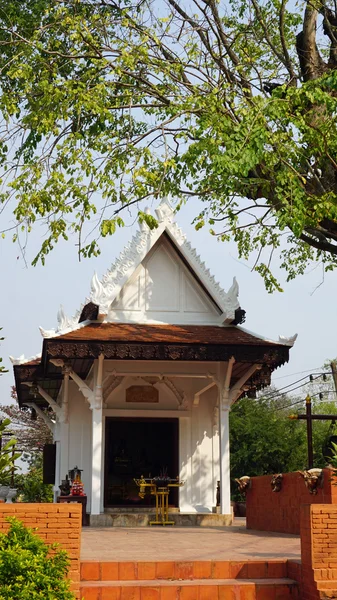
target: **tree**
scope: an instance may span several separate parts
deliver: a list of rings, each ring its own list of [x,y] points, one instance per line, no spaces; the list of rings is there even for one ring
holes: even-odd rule
[[[1,443],[0,456],[0,484],[6,484],[12,474],[16,469],[15,465],[15,461],[20,457],[21,453],[16,452],[16,439],[12,438],[5,443]],[[8,427],[10,424],[10,419],[6,419],[0,422],[0,439],[2,442],[8,431]]]
[[[32,420],[32,412],[30,408],[26,407],[21,408],[14,404],[9,405],[0,406],[0,415],[2,413],[10,419],[11,423],[11,428],[14,433],[21,451],[31,454],[34,453],[41,453],[45,444],[52,443],[52,435],[50,430],[44,421],[36,414]],[[12,399],[16,401],[17,397],[15,388],[13,385],[11,392]]]
[[[178,203],[200,197],[205,207],[195,218],[196,227],[208,226],[221,240],[235,239],[240,256],[247,258],[253,253],[255,270],[263,276],[268,290],[280,287],[271,271],[271,258],[279,252],[288,280],[303,272],[310,260],[320,260],[327,271],[337,266],[337,151],[336,118],[337,12],[333,0],[306,1],[288,7],[286,0],[230,0],[226,3],[208,0],[154,2],[150,0],[69,0],[23,0],[19,3],[0,0],[0,40],[2,55],[0,110],[3,118],[0,141],[3,189],[0,200],[14,211],[16,222],[2,231],[14,229],[14,239],[37,223],[47,223],[48,233],[34,262],[43,260],[58,240],[75,233],[80,257],[99,253],[98,238],[112,233],[123,224],[122,211],[136,203],[140,220],[155,228],[155,220],[144,211],[140,201],[172,194]]]
[[[50,430],[42,419],[36,415],[36,419],[32,420],[32,412],[30,408],[24,407],[20,408],[14,405],[6,405],[0,407],[0,414],[2,413],[8,416],[11,421],[11,427],[15,434],[19,447],[21,451],[31,453],[42,452],[44,444],[52,443],[52,435]]]
[[[294,412],[304,413],[305,409],[299,398],[285,397],[270,400],[267,395],[256,400],[244,398],[235,403],[230,412],[230,434],[232,491],[235,497],[236,486],[234,480],[244,475],[253,476],[268,474],[292,472],[307,467],[307,448],[306,425],[301,421],[291,420],[287,417]],[[315,421],[313,425],[313,436],[314,466],[320,468],[325,467],[327,462],[322,451],[326,443],[330,428],[330,423],[325,421]],[[313,414],[336,414],[336,404],[329,402],[321,402],[316,399],[313,403]]]
[[[24,456],[24,460],[28,460],[29,468],[26,473],[18,475],[15,479],[15,485],[20,501],[25,502],[53,502],[53,486],[49,484],[44,484],[43,480],[42,453],[28,457],[28,459]]]

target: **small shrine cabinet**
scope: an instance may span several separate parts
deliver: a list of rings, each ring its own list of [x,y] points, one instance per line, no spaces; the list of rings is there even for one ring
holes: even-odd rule
[[[59,311],[57,330],[42,330],[43,342],[41,355],[32,359],[13,359],[19,404],[33,407],[52,428],[56,449],[55,496],[59,491],[59,484],[69,469],[77,465],[83,470],[84,488],[88,498],[88,511],[96,516],[107,510],[143,507],[151,509],[151,498],[140,499],[134,479],[141,476],[154,477],[166,473],[171,477],[179,477],[186,484],[171,494],[171,506],[183,513],[211,513],[216,505],[217,481],[220,480],[221,513],[231,522],[230,484],[229,412],[233,403],[269,384],[272,371],[287,361],[295,337],[272,342],[241,327],[246,315],[238,300],[238,285],[235,279],[228,292],[222,290],[176,224],[170,206],[164,201],[157,210],[158,228],[151,230],[144,224],[120,257],[100,281],[95,274],[91,286],[91,297],[72,320]]]

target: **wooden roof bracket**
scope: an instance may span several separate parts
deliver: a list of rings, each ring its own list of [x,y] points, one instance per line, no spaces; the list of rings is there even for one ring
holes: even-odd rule
[[[67,365],[67,370],[68,374],[71,378],[76,384],[78,386],[79,390],[88,402],[91,409],[94,402],[94,392],[76,373],[71,367]],[[66,366],[63,359],[51,359],[50,362],[55,366],[64,368]]]
[[[262,368],[262,364],[253,364],[246,372],[238,381],[235,385],[230,388],[229,393],[229,401],[230,405],[234,404],[237,399],[243,391],[243,386],[256,371]]]
[[[32,407],[35,411],[48,427],[54,436],[55,428],[55,421],[54,421],[34,402],[25,402],[25,406]]]
[[[61,417],[62,411],[62,409],[52,397],[39,385],[37,385],[37,390],[40,396],[45,400],[55,413],[57,417],[57,418]],[[24,385],[30,387],[34,386],[32,382],[23,382],[23,386]]]
[[[98,369],[96,385],[93,391],[72,368],[68,365],[66,365],[63,359],[51,359],[51,363],[55,366],[65,368],[67,369],[67,373],[71,378],[78,386],[79,390],[88,402],[91,410],[94,408],[102,408],[103,400],[103,390],[102,386],[103,374],[103,367],[104,355],[100,354],[98,358]]]

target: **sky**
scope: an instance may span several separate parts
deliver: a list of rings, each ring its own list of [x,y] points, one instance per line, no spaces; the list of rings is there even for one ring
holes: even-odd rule
[[[195,206],[188,202],[178,214],[176,220],[211,272],[227,292],[234,276],[238,277],[240,305],[246,310],[246,321],[244,327],[263,336],[277,340],[279,335],[290,336],[298,332],[298,338],[290,354],[290,362],[274,372],[273,381],[276,387],[283,387],[314,371],[319,370],[326,360],[337,357],[337,321],[334,310],[337,293],[337,272],[326,274],[322,284],[322,268],[313,264],[306,274],[289,283],[284,283],[284,277],[275,264],[275,272],[283,284],[284,292],[268,294],[259,275],[251,271],[251,264],[238,259],[235,244],[218,242],[206,229],[196,231],[191,223],[196,213]],[[17,244],[13,244],[9,238],[0,241],[0,270],[1,274],[0,291],[0,327],[5,338],[0,347],[0,354],[9,373],[0,376],[0,404],[10,403],[10,387],[14,382],[9,355],[29,357],[41,352],[42,342],[39,326],[49,330],[57,325],[57,312],[61,303],[68,316],[72,315],[89,294],[91,278],[96,270],[99,277],[106,271],[137,229],[137,223],[116,231],[114,235],[103,240],[101,255],[97,258],[85,259],[79,263],[74,239],[58,244],[47,259],[45,266],[26,266]],[[28,245],[27,257],[31,259],[42,241],[43,229],[32,232]]]

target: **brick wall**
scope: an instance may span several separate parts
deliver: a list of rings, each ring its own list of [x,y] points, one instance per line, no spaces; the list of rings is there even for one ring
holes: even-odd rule
[[[0,533],[8,529],[9,525],[6,521],[6,517],[11,516],[15,516],[27,526],[36,529],[36,533],[48,544],[55,542],[59,543],[61,547],[67,551],[71,563],[69,577],[72,581],[72,589],[78,597],[79,591],[80,555],[81,529],[82,505],[74,503],[64,504],[42,503],[16,503],[10,504],[4,503],[0,503]]]
[[[271,531],[296,534],[300,534],[300,508],[302,504],[320,504],[324,503],[329,504],[337,502],[337,486],[333,485],[331,478],[331,471],[328,469],[324,469],[324,478],[323,487],[319,489],[317,495],[310,494],[306,487],[302,476],[298,473],[288,473],[283,475],[282,488],[280,492],[272,492],[271,487],[271,475],[256,477],[251,478],[251,488],[248,490],[246,498],[247,504],[247,528],[264,531]]]
[[[301,506],[301,560],[302,564],[301,575],[301,596],[302,600],[316,600],[326,598],[337,598],[337,504],[325,505],[311,505]]]

